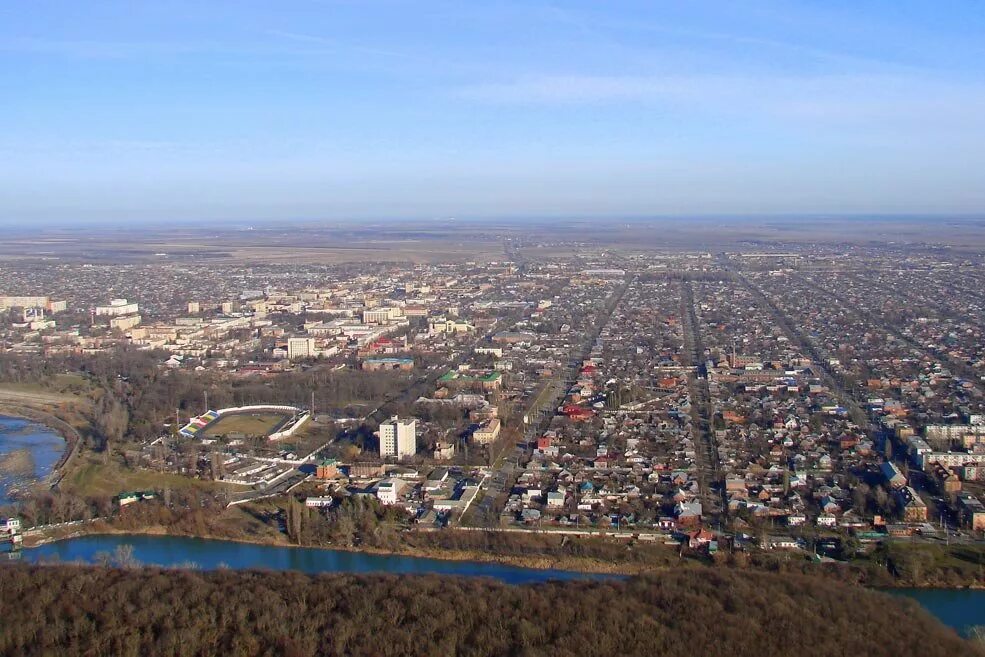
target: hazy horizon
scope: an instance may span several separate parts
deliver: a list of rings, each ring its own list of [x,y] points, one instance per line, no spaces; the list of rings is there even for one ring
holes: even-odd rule
[[[792,225],[802,223],[817,222],[926,223],[941,222],[972,223],[985,221],[985,213],[970,214],[928,214],[780,213],[748,215],[723,213],[702,215],[629,215],[625,216],[585,215],[578,216],[565,214],[528,216],[401,217],[339,217],[317,218],[293,217],[271,218],[218,217],[206,219],[183,217],[164,219],[149,219],[135,224],[133,218],[105,219],[53,220],[30,224],[0,218],[0,229],[14,228],[29,232],[41,228],[52,231],[97,228],[123,229],[128,228],[136,230],[151,228],[160,229],[171,227],[203,229],[209,228],[249,230],[291,226],[336,228],[386,226],[405,224],[409,227],[421,227],[429,224],[473,226],[520,226],[530,222],[543,225],[582,223],[593,222],[601,225],[618,224],[657,224],[716,223],[725,225],[764,222],[779,222]]]

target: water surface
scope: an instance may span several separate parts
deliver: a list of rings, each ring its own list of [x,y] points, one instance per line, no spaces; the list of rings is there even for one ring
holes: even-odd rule
[[[985,589],[896,589],[889,592],[895,595],[905,596],[915,600],[931,613],[945,624],[955,629],[965,636],[970,628],[978,625],[985,626]]]
[[[206,570],[222,568],[247,569],[294,570],[308,573],[346,573],[431,574],[491,577],[513,585],[558,580],[619,578],[615,576],[558,570],[544,570],[518,567],[494,563],[443,560],[404,556],[382,555],[317,548],[303,548],[262,545],[185,537],[128,535],[93,535],[61,541],[23,550],[21,560],[35,562],[52,560],[96,563],[103,557],[113,554],[120,545],[132,545],[134,556],[140,563],[167,567],[191,564]]]
[[[66,440],[51,429],[26,419],[4,416],[0,415],[0,505],[11,503],[14,499],[18,490],[22,490],[48,476],[61,457],[66,447]]]
[[[316,548],[293,548],[184,537],[131,535],[95,535],[75,538],[20,551],[18,560],[37,563],[54,561],[96,563],[113,555],[120,546],[131,546],[134,558],[143,564],[170,567],[193,565],[206,571],[220,568],[243,569],[295,570],[311,574],[326,573],[382,574],[431,574],[493,578],[509,584],[528,584],[556,580],[621,579],[622,576],[557,570],[541,570],[491,563],[468,561],[450,561],[416,557],[381,555]],[[985,625],[985,590],[913,589],[893,589],[890,594],[911,597],[945,624],[964,634],[973,625]]]

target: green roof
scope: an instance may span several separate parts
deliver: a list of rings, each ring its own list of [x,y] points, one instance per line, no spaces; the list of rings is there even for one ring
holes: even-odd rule
[[[439,378],[440,382],[458,381],[467,382],[490,382],[498,380],[502,377],[502,372],[495,371],[476,376],[464,374],[453,370]]]

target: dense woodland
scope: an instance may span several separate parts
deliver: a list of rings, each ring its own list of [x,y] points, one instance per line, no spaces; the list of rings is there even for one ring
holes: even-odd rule
[[[0,655],[172,656],[225,655],[479,656],[506,655],[538,656],[687,655],[742,657],[837,655],[952,657],[983,653],[938,623],[913,602],[801,576],[733,573],[705,569],[668,572],[658,578],[639,578],[621,582],[572,582],[513,587],[485,580],[426,576],[309,576],[297,573],[141,569],[68,566],[8,566],[0,569]]]

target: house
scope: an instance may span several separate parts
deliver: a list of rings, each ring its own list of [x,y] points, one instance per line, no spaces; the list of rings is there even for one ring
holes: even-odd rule
[[[397,503],[401,492],[408,484],[407,481],[397,478],[389,478],[381,481],[377,484],[375,492],[381,504],[386,505],[393,505]]]
[[[0,532],[3,532],[7,534],[15,534],[20,532],[22,524],[20,518],[16,517],[10,517],[6,518],[0,518]]]
[[[702,507],[700,502],[695,501],[689,502],[680,502],[676,505],[675,510],[677,517],[678,524],[682,526],[692,526],[700,523],[702,515]]]
[[[320,462],[316,468],[316,477],[319,479],[334,479],[339,476],[338,465],[337,461],[334,459],[325,459]]]
[[[791,527],[801,526],[805,524],[807,520],[806,514],[801,513],[794,513],[787,516],[787,525]]]
[[[696,549],[709,544],[714,540],[715,536],[711,531],[704,529],[699,529],[697,530],[686,534],[688,541],[688,547],[692,549]]]
[[[657,519],[657,528],[667,531],[673,531],[677,529],[677,522],[675,518],[663,516]]]
[[[834,527],[837,525],[838,519],[835,515],[825,513],[821,513],[816,520],[816,524],[821,527]]]
[[[903,520],[906,522],[925,522],[928,517],[928,511],[927,506],[912,487],[907,486],[901,489],[896,493],[901,506],[903,507]]]
[[[907,484],[907,479],[895,464],[889,461],[886,461],[880,465],[880,472],[892,488],[897,489],[904,488]]]
[[[966,492],[963,492],[958,495],[958,503],[962,517],[966,524],[973,530],[985,530],[985,507],[979,499]]]
[[[435,469],[429,474],[425,483],[425,490],[428,492],[433,492],[440,489],[448,479],[449,475],[449,472],[448,468],[441,467]]]
[[[841,528],[852,528],[857,529],[869,527],[869,523],[864,520],[854,509],[850,509],[844,513],[838,524]]]
[[[562,413],[574,421],[586,421],[590,419],[594,416],[594,412],[590,409],[583,406],[572,404],[567,404],[562,407]]]
[[[132,492],[124,492],[119,494],[116,499],[118,506],[122,507],[135,502],[154,499],[157,494],[153,491],[136,491]]]
[[[435,446],[433,458],[436,460],[448,460],[454,457],[455,449],[454,443],[450,442],[438,441]]]
[[[564,505],[565,497],[563,493],[556,491],[552,491],[547,494],[546,502],[548,507],[555,508],[561,507]]]
[[[766,546],[770,549],[795,549],[799,548],[797,540],[790,536],[780,535],[774,535],[768,537],[766,541]]]
[[[497,418],[492,418],[479,428],[474,431],[472,435],[473,440],[476,444],[483,445],[489,444],[493,442],[499,437],[501,429],[501,421]]]

